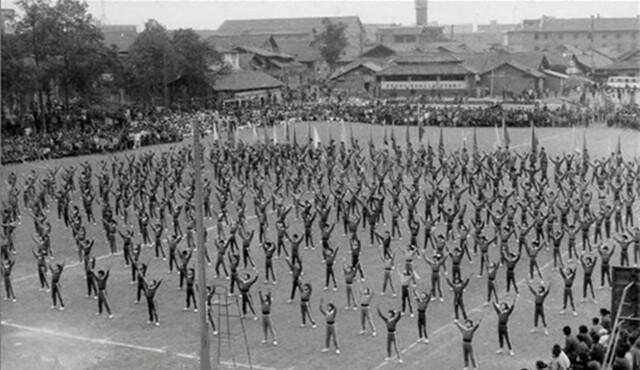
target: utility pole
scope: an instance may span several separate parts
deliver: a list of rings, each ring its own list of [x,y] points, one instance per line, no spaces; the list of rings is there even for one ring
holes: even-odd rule
[[[200,141],[200,123],[205,117],[192,120],[193,140],[193,162],[195,181],[195,198],[197,246],[197,260],[198,264],[197,275],[197,280],[200,285],[199,293],[200,315],[200,370],[211,370],[209,343],[209,338],[207,318],[207,287],[205,252],[203,222],[203,190],[201,169],[202,163],[202,153]]]

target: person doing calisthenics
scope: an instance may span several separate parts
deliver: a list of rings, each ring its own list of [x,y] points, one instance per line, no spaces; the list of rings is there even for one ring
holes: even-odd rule
[[[397,357],[398,362],[402,363],[403,361],[400,356],[400,353],[398,349],[396,334],[397,324],[401,318],[402,314],[400,309],[396,310],[388,310],[388,316],[383,315],[378,304],[377,309],[378,314],[385,324],[387,331],[387,338],[386,342],[387,356],[385,359],[386,362],[392,358],[392,349],[394,350]]]

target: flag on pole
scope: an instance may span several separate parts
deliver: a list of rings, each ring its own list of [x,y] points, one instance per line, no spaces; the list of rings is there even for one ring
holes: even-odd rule
[[[388,127],[384,126],[384,130],[383,143],[386,145],[388,145],[388,141],[387,128]]]
[[[276,126],[275,123],[272,127],[272,135],[273,143],[276,144],[278,143],[277,133],[276,128]]]
[[[616,152],[617,154],[621,154],[621,139],[619,135],[618,138],[616,148]]]
[[[504,115],[502,117],[502,130],[503,142],[505,149],[508,149],[510,144],[510,138],[507,130],[506,123]]]
[[[440,127],[440,128],[439,133],[439,138],[438,147],[439,151],[444,151],[443,131],[442,127]]]
[[[410,138],[409,125],[407,124],[406,126],[405,139],[407,145],[408,147],[411,143]]]
[[[321,141],[317,131],[315,127],[313,129],[313,144],[315,149],[318,149],[319,146]]]
[[[535,154],[537,152],[538,140],[535,133],[534,123],[532,119],[531,121],[531,152]]]
[[[290,129],[290,124],[289,120],[286,120],[285,123],[285,135],[286,141],[288,144],[291,140]]]
[[[328,143],[331,143],[332,139],[333,141],[332,132],[333,131],[330,127],[329,130],[329,138]]]
[[[264,124],[263,129],[264,143],[266,146],[269,142],[267,130],[267,126],[265,125]]]
[[[463,148],[467,149],[466,148],[467,137],[465,132],[464,129],[462,129],[461,132],[463,144]]]
[[[393,146],[395,147],[396,143],[395,132],[395,121],[392,121],[392,124],[390,138],[391,141]]]
[[[344,120],[342,120],[341,123],[341,139],[340,137],[341,142],[346,143],[347,139],[347,136],[345,124]]]
[[[252,128],[253,135],[254,141],[255,143],[259,142],[259,140],[257,130],[255,125],[254,124],[250,124]]]
[[[429,113],[426,113],[423,118],[418,121],[418,127],[419,133],[418,131],[419,137],[419,141],[421,142],[425,132],[424,127],[425,121],[429,119]]]
[[[311,127],[309,122],[307,122],[307,126],[308,130],[307,129],[308,137],[308,141],[310,141],[312,137],[311,132]]]
[[[350,143],[353,148],[355,145],[355,140],[353,130],[353,126],[351,123],[349,127],[350,131]]]
[[[578,141],[578,136],[577,131],[575,125],[573,125],[572,130],[573,141],[573,145],[574,151],[579,153],[580,151],[580,149]]]
[[[297,126],[293,125],[293,145],[296,146],[297,146],[297,138],[296,127]]]
[[[368,143],[370,147],[373,143],[373,128],[372,130],[373,125],[371,123],[369,126],[369,143]]]
[[[496,124],[494,126],[495,138],[494,149],[498,149],[498,148],[502,147],[501,139],[498,127],[496,122]]]
[[[217,122],[214,122],[213,129],[213,140],[215,141],[219,141],[219,137],[217,127]]]
[[[474,126],[473,133],[473,139],[472,147],[474,154],[477,154],[478,150],[477,137],[476,129]]]
[[[586,132],[586,125],[583,129],[583,137],[582,150],[584,154],[587,150]]]

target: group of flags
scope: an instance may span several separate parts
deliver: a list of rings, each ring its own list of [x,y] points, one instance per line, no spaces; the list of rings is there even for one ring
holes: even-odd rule
[[[280,125],[272,125],[271,130],[271,139],[269,139],[267,126],[263,127],[263,142],[276,144],[280,142],[278,131],[283,130],[284,142],[297,144],[296,125],[289,121],[285,121]],[[511,144],[511,141],[504,116],[501,121],[501,128],[496,124],[494,128],[496,139],[494,147],[508,149]],[[349,125],[348,134],[345,122],[340,121],[340,142],[354,146],[355,141],[353,129],[353,125]],[[574,150],[579,153],[587,149],[586,128],[582,131],[582,142],[580,146],[577,131],[575,125],[572,129]],[[319,148],[321,144],[321,139],[316,127],[307,122],[308,138],[315,149]],[[540,142],[536,134],[534,122],[531,120],[530,147],[531,153],[537,153]],[[383,141],[387,146],[390,140],[396,146],[395,126],[393,123],[389,135],[387,126],[383,121],[384,132]],[[418,121],[418,138],[421,143],[425,133],[424,123],[429,119],[428,112],[424,118]],[[228,140],[235,142],[237,138],[236,128],[228,124]],[[478,146],[476,129],[474,127],[472,139],[472,150],[474,154],[478,154]],[[249,123],[253,136],[253,142],[261,142],[258,132],[258,126]],[[220,141],[220,136],[218,129],[218,123],[214,122],[212,129],[212,135],[213,141]],[[440,126],[438,141],[438,150],[444,151],[443,130]],[[405,140],[407,145],[411,145],[411,134],[408,124],[405,131]],[[619,136],[614,151],[621,154],[621,140]],[[373,125],[370,125],[369,136],[369,143],[373,144]],[[463,131],[463,145],[466,145],[466,137]],[[333,139],[331,130],[329,130],[329,141]],[[608,148],[611,152],[611,144]]]

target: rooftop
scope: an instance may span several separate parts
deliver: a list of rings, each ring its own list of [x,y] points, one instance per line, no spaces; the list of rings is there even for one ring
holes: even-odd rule
[[[354,25],[361,26],[358,16],[344,16],[342,17],[315,17],[293,18],[245,19],[247,20],[225,20],[218,29],[218,32],[222,34],[262,34],[267,33],[275,35],[279,34],[304,33],[320,33],[324,27],[323,23],[326,18],[335,23],[341,22],[349,27]]]
[[[473,72],[463,66],[459,63],[431,63],[433,64],[405,65],[392,65],[378,72],[378,76],[414,75],[434,75],[457,74],[472,74]]]
[[[462,62],[458,57],[451,53],[443,52],[428,52],[426,53],[416,53],[401,55],[395,58],[394,61],[399,64],[421,64],[432,63],[455,62]]]
[[[384,68],[376,63],[369,61],[354,61],[339,69],[334,72],[328,79],[331,80],[339,77],[351,71],[361,67],[368,69],[374,72],[379,72]]]
[[[279,88],[283,86],[283,83],[267,74],[259,71],[239,71],[231,73],[217,76],[213,83],[213,89],[216,91],[224,91],[235,92],[253,90]]]
[[[585,18],[556,18],[544,16],[541,19],[535,19],[523,20],[522,24],[516,29],[509,32],[547,32],[594,31],[627,31],[631,30],[640,31],[640,18],[636,17],[630,18],[603,18],[599,17]]]

